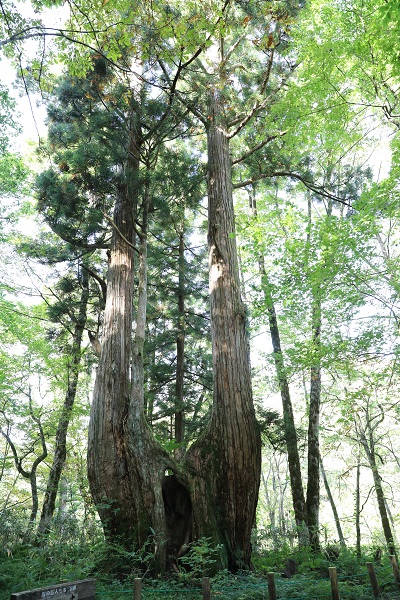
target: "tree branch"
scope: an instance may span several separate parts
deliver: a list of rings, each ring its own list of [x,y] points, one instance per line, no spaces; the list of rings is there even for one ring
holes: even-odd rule
[[[323,186],[319,186],[307,179],[303,175],[289,171],[278,171],[273,173],[260,174],[256,177],[239,182],[233,185],[233,189],[239,189],[253,184],[258,181],[269,178],[278,177],[285,177],[299,181],[309,189],[320,196],[340,203],[351,208],[351,204],[341,197],[327,191]]]
[[[243,155],[239,158],[232,161],[232,165],[238,164],[244,161],[245,160],[254,153],[275,139],[282,137],[287,134],[288,130],[284,130],[286,131],[281,132],[278,134],[271,136],[267,137],[266,139],[249,151]]]

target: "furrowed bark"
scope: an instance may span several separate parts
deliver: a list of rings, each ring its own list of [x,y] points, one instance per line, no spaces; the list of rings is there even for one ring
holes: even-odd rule
[[[246,312],[241,297],[234,220],[230,154],[218,89],[210,93],[209,127],[207,132],[208,148],[208,192],[209,214],[208,242],[209,254],[211,328],[212,340],[214,387],[212,412],[210,422],[204,434],[189,450],[188,463],[195,476],[191,481],[194,538],[208,536],[224,545],[220,563],[233,571],[249,567],[251,563],[251,531],[254,523],[260,479],[261,463],[261,443],[253,404],[248,340],[246,332]]]
[[[91,492],[107,537],[112,541],[131,547],[135,540],[135,514],[133,498],[133,483],[130,471],[126,445],[126,430],[130,401],[131,385],[132,331],[134,292],[134,264],[133,260],[134,218],[139,201],[139,168],[141,136],[133,100],[130,118],[129,143],[123,181],[118,191],[114,210],[112,236],[109,254],[109,265],[107,279],[107,293],[99,361],[94,388],[89,427],[88,446],[88,475]]]
[[[108,290],[104,316],[101,349],[93,395],[89,427],[88,450],[88,472],[90,488],[107,536],[114,541],[118,540],[126,544],[133,541],[131,523],[134,517],[133,508],[127,499],[131,498],[131,488],[125,442],[125,430],[130,398],[130,375],[133,290],[133,248],[128,242],[133,243],[132,212],[133,208],[131,199],[122,193],[116,202],[113,220],[126,239],[125,241],[114,228],[111,245],[107,285]]]

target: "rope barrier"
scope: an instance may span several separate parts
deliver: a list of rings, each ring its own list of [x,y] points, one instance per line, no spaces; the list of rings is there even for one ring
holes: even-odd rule
[[[197,580],[188,581],[160,580],[143,580],[137,577],[132,581],[135,589],[105,589],[106,582],[101,582],[102,589],[96,593],[98,600],[119,600],[129,594],[132,600],[157,600],[174,595],[174,599],[200,600],[246,598],[253,593],[252,597],[275,600],[300,600],[343,600],[353,592],[355,585],[363,594],[371,594],[377,599],[382,588],[399,587],[400,577],[394,557],[390,557],[394,578],[390,578],[390,572],[384,565],[378,566],[376,572],[373,562],[366,563],[367,572],[348,575],[338,576],[336,567],[329,567],[329,578],[323,575],[317,579],[309,579],[304,575],[300,574],[291,579],[280,579],[278,573],[266,573],[266,580],[260,578],[240,576],[224,579],[220,578],[213,583],[209,577],[204,577],[201,582]],[[17,594],[13,594],[10,600],[20,600]],[[89,600],[95,600],[94,587],[93,583],[93,594]],[[342,586],[339,596],[339,582]],[[86,581],[78,582],[82,586]],[[95,580],[85,580],[91,583]]]

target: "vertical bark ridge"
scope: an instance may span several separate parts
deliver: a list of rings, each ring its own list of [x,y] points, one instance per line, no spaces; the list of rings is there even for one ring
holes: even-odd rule
[[[224,125],[218,91],[214,90],[210,95],[210,106],[208,135],[208,185],[209,219],[208,239],[209,253],[211,330],[212,336],[214,387],[212,414],[207,430],[200,440],[191,447],[188,458],[198,477],[192,483],[194,515],[194,529],[197,534],[207,535],[211,532],[224,544],[226,553],[222,558],[223,565],[233,570],[250,567],[251,557],[250,537],[255,518],[261,467],[261,443],[253,404],[248,340],[246,330],[246,311],[241,298],[235,231],[229,144]],[[200,509],[200,502],[206,503],[206,508]]]

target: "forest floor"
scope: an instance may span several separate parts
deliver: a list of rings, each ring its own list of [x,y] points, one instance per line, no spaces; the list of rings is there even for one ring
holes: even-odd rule
[[[202,600],[201,584],[204,570],[212,561],[212,556],[192,556],[191,565],[182,566],[170,577],[152,579],[137,569],[137,555],[123,551],[109,554],[106,547],[87,544],[74,545],[56,544],[42,548],[24,544],[12,551],[0,552],[0,600],[8,600],[13,593],[90,578],[96,579],[96,600],[125,600],[133,598],[134,578],[143,577],[143,599],[148,600]],[[340,597],[344,600],[369,600],[375,598],[366,564],[373,560],[367,554],[358,559],[353,551],[342,551],[338,557],[329,558],[324,554],[313,554],[306,550],[289,552],[287,548],[277,551],[258,552],[254,556],[254,571],[250,573],[240,573],[233,575],[224,570],[211,578],[211,598],[229,600],[269,599],[267,574],[273,572],[278,600],[328,600],[332,599],[329,566],[336,568]],[[400,587],[395,580],[389,557],[383,556],[379,562],[373,563],[378,582],[381,599],[400,600]],[[283,577],[289,556],[294,562],[297,572],[291,577]]]

